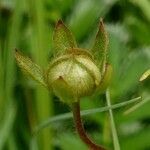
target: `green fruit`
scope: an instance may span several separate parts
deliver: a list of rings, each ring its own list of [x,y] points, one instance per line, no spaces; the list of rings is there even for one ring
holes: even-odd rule
[[[83,51],[79,49],[73,49],[71,53],[64,55],[53,60],[53,62],[51,63],[47,72],[47,80],[48,84],[53,90],[56,95],[63,101],[69,103],[73,102],[78,101],[79,98],[86,96],[92,95],[96,89],[99,84],[101,79],[101,75],[99,69],[88,53],[86,55],[86,50],[83,54]]]

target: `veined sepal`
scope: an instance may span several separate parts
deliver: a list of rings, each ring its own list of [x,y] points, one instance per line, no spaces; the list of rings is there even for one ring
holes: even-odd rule
[[[56,24],[53,36],[53,55],[57,55],[61,54],[59,55],[65,54],[67,49],[76,48],[77,46],[76,41],[73,35],[70,30],[66,27],[62,21],[63,20],[58,20],[57,24]]]
[[[98,32],[97,32],[93,47],[92,47],[91,51],[93,54],[95,58],[99,64],[100,70],[104,70],[106,63],[108,48],[109,38],[108,40],[108,35],[105,28],[102,18],[101,17],[99,24]]]
[[[16,49],[15,52],[15,58],[18,65],[21,69],[23,72],[24,73],[29,77],[30,77],[45,87],[48,88],[47,85],[47,84],[44,77],[45,72],[44,72],[42,68],[35,63],[28,57],[24,55]]]
[[[106,66],[105,71],[103,75],[100,83],[96,90],[95,94],[99,94],[105,92],[111,81],[112,77],[113,69],[111,65],[110,64],[106,64]]]
[[[72,89],[68,84],[63,78],[62,76],[59,76],[59,78],[55,80],[55,81],[51,83],[52,89],[54,91],[55,95],[57,95],[60,99],[62,101],[65,103],[70,104],[74,102],[77,102],[77,98],[76,98]]]

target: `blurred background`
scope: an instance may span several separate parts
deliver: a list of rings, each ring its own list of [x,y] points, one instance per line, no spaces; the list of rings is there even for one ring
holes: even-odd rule
[[[71,30],[75,36],[78,43],[79,47],[91,49],[98,26],[99,18],[103,16],[109,36],[110,43],[109,46],[109,59],[114,69],[113,79],[110,86],[111,100],[112,104],[129,100],[135,97],[142,96],[143,101],[138,104],[134,104],[119,108],[113,111],[117,128],[121,150],[150,150],[150,83],[148,79],[141,83],[139,81],[140,76],[150,67],[150,0],[70,0],[0,0],[0,150],[78,150],[86,150],[87,148],[81,141],[75,132],[72,119],[61,121],[53,122],[43,130],[42,128],[37,135],[33,136],[33,131],[36,126],[51,117],[71,111],[69,107],[59,101],[58,98],[51,94],[45,89],[37,84],[32,80],[25,77],[16,65],[14,58],[14,49],[16,48],[20,50],[25,54],[29,56],[38,64],[46,68],[52,51],[52,38],[54,27],[58,19],[62,19]],[[108,112],[93,114],[83,117],[85,128],[95,141],[104,145],[110,149],[113,149],[113,145]],[[81,101],[81,109],[89,109],[106,106],[105,94],[93,97],[93,99],[87,98]],[[130,113],[125,114],[123,113],[132,107],[134,107]]]

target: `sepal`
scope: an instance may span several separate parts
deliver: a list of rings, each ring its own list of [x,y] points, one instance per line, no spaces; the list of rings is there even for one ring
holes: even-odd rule
[[[53,37],[53,51],[54,55],[57,54],[63,54],[68,50],[66,49],[71,49],[77,47],[77,45],[75,39],[72,34],[70,30],[66,27],[62,21],[63,20],[59,20],[56,25]]]
[[[44,86],[47,87],[47,85],[44,78],[44,71],[39,67],[41,66],[39,66],[32,61],[29,57],[25,56],[20,52],[17,50],[15,50],[15,58],[18,65],[25,74],[26,74],[30,77]]]
[[[105,91],[110,83],[112,78],[113,69],[111,65],[110,64],[106,64],[105,72],[104,73],[102,77],[102,79],[99,85],[96,90],[96,94],[99,94],[105,92]]]
[[[52,84],[53,90],[56,96],[57,95],[60,99],[60,100],[64,102],[65,103],[72,104],[70,103],[76,102],[77,99],[74,97],[73,91],[71,87],[69,85],[63,78],[61,75],[59,78],[55,80]]]
[[[92,52],[94,56],[98,62],[101,70],[103,70],[106,64],[107,53],[108,49],[108,44],[109,42],[107,32],[106,32],[104,24],[102,19],[100,19],[98,32],[97,33],[94,44],[92,50]]]

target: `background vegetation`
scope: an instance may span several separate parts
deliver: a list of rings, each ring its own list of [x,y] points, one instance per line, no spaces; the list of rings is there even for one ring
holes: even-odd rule
[[[33,131],[36,126],[51,117],[71,111],[66,105],[59,102],[58,98],[51,94],[31,80],[25,78],[16,65],[14,58],[14,49],[17,48],[30,57],[36,62],[42,66],[46,67],[48,60],[51,55],[52,42],[52,35],[56,21],[61,18],[70,28],[74,34],[81,48],[90,48],[98,27],[99,18],[103,17],[109,34],[110,42],[109,48],[110,52],[109,58],[114,68],[113,80],[110,86],[111,100],[112,103],[119,103],[131,99],[135,97],[142,96],[142,101],[137,104],[133,104],[117,109],[113,111],[120,144],[122,150],[150,150],[150,94],[149,90],[150,88],[149,79],[139,84],[139,78],[144,71],[149,68],[150,64],[150,1],[148,0],[68,0],[0,0],[0,150],[65,150],[87,150],[86,146],[83,144],[75,133],[75,131],[72,119],[53,121],[45,128],[40,130],[39,133],[33,136]],[[102,113],[90,114],[84,118],[85,128],[97,143],[101,143],[110,149],[113,149],[113,145],[108,112],[100,112]],[[81,105],[82,109],[100,108],[106,105],[105,94],[88,99],[82,100]]]

